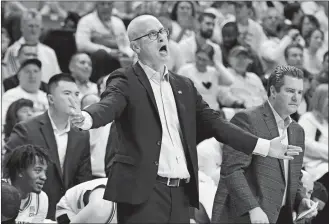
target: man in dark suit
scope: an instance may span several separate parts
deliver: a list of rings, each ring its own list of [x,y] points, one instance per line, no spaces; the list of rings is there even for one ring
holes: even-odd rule
[[[259,139],[224,120],[220,117],[219,113],[209,108],[195,88],[191,80],[171,73],[165,65],[169,58],[168,45],[168,32],[155,17],[148,15],[143,15],[132,20],[128,27],[128,34],[131,48],[136,52],[139,61],[132,66],[117,70],[108,77],[106,89],[102,95],[101,101],[88,107],[84,111],[80,111],[78,105],[71,115],[71,122],[83,130],[103,126],[115,120],[116,135],[115,140],[111,141],[110,150],[114,151],[111,168],[108,175],[108,181],[104,199],[118,202],[118,219],[119,223],[135,222],[140,223],[170,223],[189,222],[189,206],[198,207],[199,203],[198,188],[198,168],[196,144],[205,139],[212,137],[248,154],[255,153],[271,156],[276,156],[282,158],[285,150],[279,138],[271,142],[264,139]],[[291,155],[300,150],[298,147],[292,147]],[[269,152],[261,152],[260,148]]]
[[[212,222],[217,223],[269,223],[292,224],[293,220],[292,214],[294,210],[299,213],[310,208],[313,202],[307,198],[301,180],[302,175],[301,171],[304,152],[300,153],[294,160],[280,160],[268,157],[261,157],[257,155],[247,155],[237,151],[226,145],[223,150],[222,176],[219,182],[214,202],[212,218]],[[300,69],[290,66],[279,66],[270,76],[268,82],[268,94],[269,100],[262,105],[257,107],[248,109],[238,113],[232,118],[231,122],[251,133],[261,138],[272,139],[281,136],[284,144],[289,144],[298,146],[305,150],[304,140],[305,142],[304,129],[289,117],[297,110],[302,98],[303,86],[303,73]],[[316,210],[307,216],[309,217],[316,215]]]
[[[40,116],[35,117],[28,121],[17,124],[4,148],[9,151],[21,145],[29,144],[41,146],[49,149],[50,156],[53,163],[48,165],[47,176],[47,180],[43,189],[48,196],[49,200],[49,206],[47,218],[54,219],[56,206],[58,202],[68,189],[78,184],[92,179],[91,169],[89,135],[88,131],[80,131],[75,127],[70,126],[69,119],[69,112],[71,108],[70,98],[73,101],[78,101],[79,92],[74,80],[69,74],[58,74],[49,79],[49,92],[48,96],[49,106],[49,110]]]

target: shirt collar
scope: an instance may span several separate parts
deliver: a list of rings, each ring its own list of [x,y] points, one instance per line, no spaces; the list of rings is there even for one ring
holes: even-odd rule
[[[281,117],[273,107],[270,102],[271,101],[267,100],[274,115],[275,119],[275,120],[277,124],[280,129],[284,129],[288,127],[291,124],[292,120],[290,116],[288,116],[284,121]]]
[[[164,65],[164,72],[161,76],[160,73],[156,71],[150,67],[144,64],[140,61],[138,61],[138,62],[146,74],[149,80],[152,80],[150,79],[156,80],[159,84],[162,79],[168,81],[169,75],[168,69],[166,65]]]
[[[14,53],[15,55],[13,56],[17,57],[18,56],[18,52],[20,48],[23,44],[26,44],[26,41],[24,37],[22,37],[17,41],[18,45],[17,49]],[[40,42],[38,42],[36,46],[38,47]]]
[[[48,111],[48,115],[52,126],[54,131],[54,133],[61,135],[65,133],[68,133],[70,130],[70,123],[68,120],[67,125],[68,126],[64,127],[66,128],[60,131],[60,129],[59,131],[55,124],[50,114],[49,109]]]

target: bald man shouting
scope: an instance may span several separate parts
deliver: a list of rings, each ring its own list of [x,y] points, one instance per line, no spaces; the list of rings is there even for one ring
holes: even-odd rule
[[[169,33],[155,17],[148,15],[143,15],[132,20],[128,27],[128,34],[131,47],[138,56],[138,61],[132,66],[116,70],[108,77],[106,89],[102,95],[101,101],[88,107],[82,112],[77,104],[71,115],[71,123],[84,130],[101,127],[115,120],[115,130],[111,130],[112,137],[108,147],[114,152],[110,165],[104,199],[117,202],[118,223],[189,223],[189,206],[199,207],[198,184],[198,167],[196,146],[198,142],[212,137],[230,146],[247,154],[255,153],[260,155],[291,159],[302,150],[298,147],[283,145],[280,138],[271,140],[260,139],[246,132],[221,118],[217,112],[209,108],[195,88],[192,81],[168,71],[166,64],[170,55],[168,44],[168,37]]]

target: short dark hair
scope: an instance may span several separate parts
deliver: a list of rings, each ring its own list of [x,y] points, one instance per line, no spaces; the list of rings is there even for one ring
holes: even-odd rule
[[[328,57],[328,51],[326,52],[325,53],[323,57],[323,61],[325,61],[326,57]]]
[[[182,2],[187,2],[191,5],[192,11],[192,17],[196,16],[195,15],[195,10],[194,3],[191,1],[177,1],[174,5],[172,11],[170,15],[170,17],[173,21],[177,21],[177,11],[178,5]]]
[[[60,73],[58,74],[57,74],[53,76],[49,79],[48,86],[48,94],[50,94],[52,93],[54,88],[57,86],[60,81],[64,81],[71,82],[75,83],[75,81],[73,77],[72,78],[71,74],[67,73]]]
[[[17,112],[20,108],[25,107],[29,107],[33,108],[33,101],[30,101],[32,100],[22,98],[15,101],[10,105],[7,111],[4,128],[5,142],[6,142],[10,135],[12,131],[14,126],[19,122],[17,115]]]
[[[204,18],[207,17],[211,17],[209,18],[214,19],[217,17],[212,13],[206,12],[202,12],[198,18],[198,20],[200,23],[203,22]]]
[[[301,45],[297,43],[294,43],[289,45],[285,48],[284,53],[285,59],[289,58],[288,57],[289,50],[293,48],[297,48],[301,50],[302,51],[304,50],[302,46]]]
[[[51,160],[47,149],[44,148],[39,146],[27,144],[28,145],[25,145],[19,146],[11,150],[6,154],[4,162],[4,178],[8,178],[12,181],[16,180],[17,176],[18,173],[23,171],[27,169],[30,165],[34,165],[36,161],[36,157],[38,157],[42,163],[47,163],[47,164],[52,161]]]
[[[302,79],[304,78],[303,71],[293,66],[285,65],[281,65],[283,66],[277,66],[268,79],[267,86],[267,96],[269,97],[271,94],[270,87],[273,86],[277,92],[279,92],[281,87],[284,85],[284,76],[290,76],[295,78]]]
[[[15,220],[19,213],[20,206],[21,202],[21,197],[19,192],[15,187],[8,183],[4,181],[1,181],[1,214],[7,218],[11,219],[10,220],[14,220]],[[4,221],[8,224],[9,220],[8,221]],[[15,223],[14,221],[10,223]]]
[[[285,18],[289,20],[292,20],[295,14],[296,13],[300,11],[301,10],[301,6],[300,3],[296,2],[292,3],[289,3],[284,6],[284,11],[283,13]]]
[[[19,49],[18,52],[17,56],[18,55],[19,55],[24,48],[27,47],[37,47],[37,45],[27,44],[22,44]]]
[[[315,28],[317,29],[312,30],[306,34],[304,38],[305,42],[305,47],[309,47],[311,39],[312,36],[315,31],[319,31],[320,32],[322,36],[322,40],[324,40],[324,33],[321,29]]]

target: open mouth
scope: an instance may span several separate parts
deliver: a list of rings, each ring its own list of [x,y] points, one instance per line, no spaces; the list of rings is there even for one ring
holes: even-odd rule
[[[168,46],[164,45],[160,47],[159,52],[166,53],[167,53],[167,47]]]

